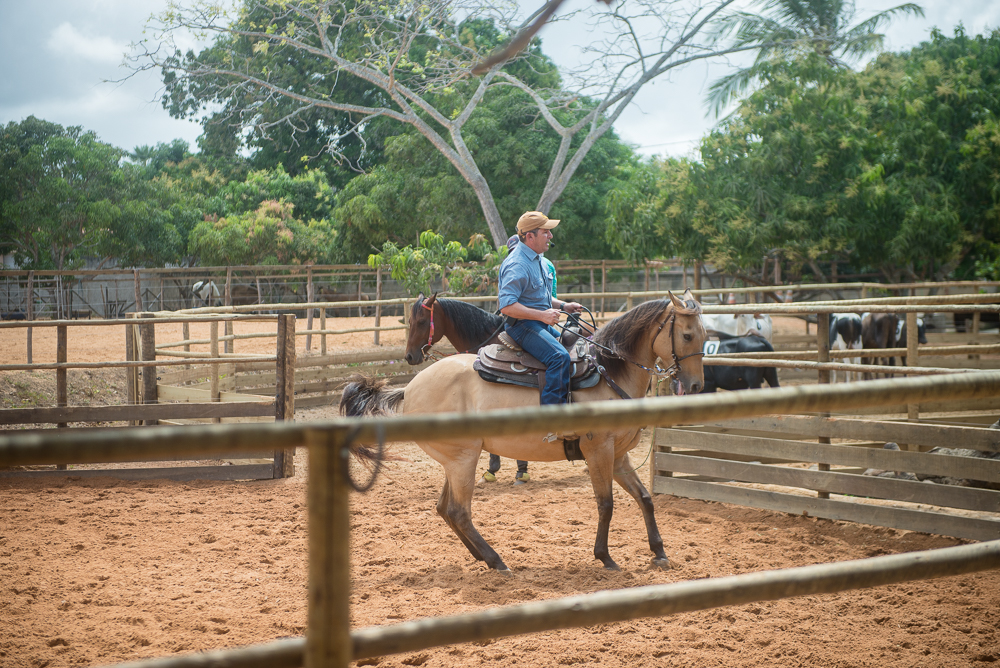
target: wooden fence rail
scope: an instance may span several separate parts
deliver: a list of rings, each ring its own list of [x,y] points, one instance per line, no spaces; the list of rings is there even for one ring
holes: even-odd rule
[[[802,596],[826,594],[976,572],[1000,568],[1000,541],[842,562],[595,593],[493,609],[481,612],[358,629],[350,633],[351,661],[405,652],[415,652],[440,646],[651,617]],[[256,646],[118,664],[118,668],[297,668],[305,664],[305,639],[284,639]]]
[[[663,426],[700,423],[761,415],[837,411],[877,406],[949,400],[992,398],[1000,396],[1000,370],[922,378],[890,379],[833,386],[798,386],[747,392],[644,399],[628,402],[614,401],[489,411],[472,414],[442,414],[371,419],[344,418],[308,423],[287,422],[267,424],[151,429],[118,433],[98,433],[99,429],[69,436],[44,432],[0,436],[0,465],[57,464],[68,456],[81,463],[128,461],[139,452],[149,456],[177,454],[210,456],[278,443],[287,448],[325,442],[329,431],[355,432],[354,443],[375,444],[380,438],[388,442],[470,437],[482,433],[507,436],[596,428],[621,428],[653,424]]]

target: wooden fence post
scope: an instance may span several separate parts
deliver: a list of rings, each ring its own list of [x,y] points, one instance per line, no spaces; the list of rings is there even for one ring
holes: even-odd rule
[[[311,307],[307,309],[307,332],[309,332],[306,337],[305,348],[307,352],[311,350],[313,324],[314,318],[314,309]],[[313,280],[312,267],[307,268],[307,302],[311,303],[315,301],[315,286]]]
[[[349,491],[345,479],[348,463],[344,429],[331,429],[316,436],[309,446],[309,463],[307,499],[309,552],[308,607],[304,663],[306,668],[347,668],[352,660],[353,646],[350,631],[350,522]]]
[[[155,326],[152,322],[139,325],[141,342],[141,360],[146,361],[155,361],[156,357],[155,340]],[[155,366],[142,368],[142,391],[144,404],[158,404],[157,381],[157,370]],[[158,420],[145,420],[144,425],[158,425]],[[153,313],[142,313],[137,317],[153,318]]]
[[[26,317],[29,322],[34,321],[34,271],[29,271],[27,282],[27,294]],[[27,327],[27,334],[26,348],[27,356],[27,363],[32,365],[33,353],[33,328]]]
[[[130,367],[126,369],[127,381],[127,401],[129,405],[141,404],[140,371],[139,367]],[[125,330],[126,361],[138,361],[141,357],[138,340],[138,329],[137,325],[127,324]],[[130,426],[140,426],[140,420],[129,420]],[[128,314],[128,318],[134,318],[137,314]]]
[[[212,362],[210,376],[210,397],[212,402],[220,402],[220,365]],[[212,358],[219,358],[219,334],[218,321],[214,321],[210,323],[210,354]],[[221,418],[213,418],[213,423],[221,423]]]
[[[227,266],[227,273],[224,294],[224,306],[232,306],[232,268]],[[226,336],[229,337],[234,334],[234,322],[230,320],[225,322],[224,329]],[[234,339],[227,338],[224,344],[224,348],[225,352],[230,353],[234,352]]]
[[[972,318],[971,334],[973,335],[971,344],[978,345],[980,340],[979,333],[980,332],[981,316],[979,312],[974,312]],[[968,355],[969,359],[980,359],[979,355]]]
[[[594,270],[592,267],[589,272],[590,284],[590,292],[593,293],[595,292],[595,283]],[[591,300],[590,309],[592,313],[595,309],[596,305],[596,300],[592,295]]]
[[[604,294],[606,291],[606,260],[601,260],[601,290],[602,296],[600,302],[600,311],[603,317],[605,310],[605,299]]]
[[[360,303],[362,299],[362,278],[363,280],[362,272],[358,272],[358,296],[357,298]],[[358,308],[358,318],[364,317],[363,309],[361,304],[359,303]],[[349,309],[348,314],[349,316]]]
[[[820,313],[817,317],[817,361],[823,363],[830,363],[830,314]],[[818,384],[829,384],[831,380],[831,371],[821,369],[818,373]],[[816,465],[819,471],[830,471],[829,464],[820,463]],[[829,437],[818,437],[817,442],[821,444],[829,444],[831,441]],[[829,499],[829,492],[819,491],[816,497]],[[820,417],[829,417],[829,412],[819,413]]]
[[[694,263],[693,276],[693,282],[695,290],[701,290],[702,265],[701,261],[696,260]]]
[[[907,349],[907,366],[919,366],[919,362],[918,339],[919,335],[916,312],[911,312],[906,314],[907,335],[906,345]],[[913,404],[907,404],[908,421],[919,421],[919,404]],[[913,450],[919,450],[919,446],[915,445],[911,445],[906,449]]]
[[[324,332],[327,328],[326,321],[326,308],[320,308],[320,330]],[[325,333],[320,336],[321,355],[327,355],[327,336]]]
[[[375,318],[374,345],[380,345],[380,331],[376,328],[380,327],[381,313],[381,304],[377,303],[375,310]],[[377,302],[380,302],[382,298],[382,279],[381,266],[376,271],[376,298]]]
[[[135,301],[135,313],[142,313],[144,310],[141,292],[141,283],[140,274],[138,269],[134,269],[133,272],[134,285]]]
[[[275,421],[294,421],[294,384],[296,355],[295,338],[295,316],[291,314],[279,315],[278,321],[276,374]],[[291,477],[294,475],[294,448],[275,450],[273,478]]]
[[[67,369],[61,368],[56,370],[56,381],[57,407],[68,407]],[[57,346],[56,363],[67,363],[67,325],[61,325],[57,327]],[[66,463],[61,463],[56,465],[58,470],[66,470],[67,467]],[[57,424],[57,428],[64,428],[68,427],[68,423],[62,422]]]

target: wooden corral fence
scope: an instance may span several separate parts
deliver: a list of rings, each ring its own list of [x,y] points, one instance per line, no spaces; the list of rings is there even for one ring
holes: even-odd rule
[[[56,407],[0,408],[0,425],[56,424],[59,429],[86,429],[71,423],[129,422],[129,426],[148,425],[181,425],[205,423],[291,421],[294,415],[295,351],[294,342],[295,316],[204,316],[173,318],[184,321],[185,330],[191,322],[209,323],[212,334],[211,352],[183,360],[156,360],[155,325],[165,320],[147,313],[125,320],[44,321],[34,325],[57,328],[56,363],[0,364],[0,372],[54,370],[56,375]],[[293,475],[294,451],[268,448],[231,454],[225,465],[69,470],[68,466],[80,463],[72,460],[57,463],[55,470],[0,471],[0,477],[32,477],[70,474],[83,477],[109,476],[127,479],[164,478],[178,480],[210,479],[233,480],[281,478]],[[69,400],[67,373],[69,369],[110,369],[125,368],[127,376],[127,404],[111,406],[72,406]],[[218,324],[235,320],[276,321],[277,353],[273,356],[254,355],[249,357],[220,353],[218,349]],[[97,326],[114,326],[124,328],[125,360],[108,362],[71,362],[67,360],[68,332],[70,328],[91,328]],[[258,396],[226,391],[225,385],[232,382],[232,369],[241,364],[265,365],[273,371],[270,396]],[[160,373],[207,378],[208,389],[181,388],[158,383]],[[0,329],[8,330],[26,327],[25,323],[0,323]],[[184,461],[185,457],[167,455],[161,461]],[[183,367],[192,367],[175,371],[162,370]]]
[[[944,394],[931,401],[893,404],[885,402],[856,409],[853,416],[812,415],[721,421],[655,430],[651,482],[653,492],[774,510],[982,540],[1000,537],[995,519],[956,516],[928,510],[924,506],[994,513],[1000,510],[1000,460],[925,454],[933,447],[964,448],[986,452],[1000,452],[1000,430],[968,425],[970,411],[990,410],[987,425],[1000,417],[1000,403],[995,399],[957,400]],[[796,352],[752,353],[705,357],[705,364],[791,367],[815,369],[820,384],[830,383],[830,371],[875,371],[905,375],[954,373],[962,369],[921,366],[924,352],[933,353],[936,364],[951,365],[950,355],[961,355],[958,366],[997,366],[997,359],[979,360],[979,354],[1000,354],[1000,345],[934,346],[920,350],[917,345],[917,311],[974,308],[976,313],[996,312],[997,305],[957,306],[958,299],[996,300],[996,294],[961,297],[895,298],[787,305],[761,305],[761,311],[773,314],[818,314],[816,350]],[[906,318],[907,336],[906,348],[854,351],[829,351],[829,313],[861,311],[895,313]],[[929,484],[912,479],[896,479],[873,476],[874,470],[909,473],[919,477],[971,481],[991,489]],[[901,356],[908,366],[854,365],[830,360],[855,357]],[[919,418],[929,412],[948,412],[950,424],[933,424]],[[907,415],[896,420],[858,419],[862,413],[893,413]],[[905,507],[870,504],[868,498],[912,504]],[[714,306],[706,311],[729,313],[738,310],[731,306]],[[899,451],[882,449],[887,441],[899,444]],[[976,360],[965,359],[974,352]]]
[[[158,660],[144,665],[175,668],[214,665],[239,667],[268,666],[346,667],[353,660],[501,636],[604,623],[793,596],[831,592],[1000,567],[1000,542],[941,550],[718,579],[600,593],[441,619],[430,619],[350,632],[349,594],[351,588],[349,535],[351,523],[346,450],[351,443],[458,438],[490,433],[505,436],[654,424],[668,426],[779,414],[846,410],[872,404],[920,403],[944,394],[959,400],[1000,397],[1000,371],[934,377],[882,380],[850,385],[796,387],[754,392],[622,402],[618,401],[465,414],[443,414],[382,419],[344,419],[319,423],[252,425],[215,425],[54,434],[44,432],[0,437],[0,467],[48,464],[69,460],[89,462],[122,461],[173,454],[206,457],[262,446],[309,447],[308,506],[309,555],[308,620],[305,640],[284,640],[257,647]]]
[[[365,332],[382,332],[406,329],[411,299],[391,299],[378,302],[311,302],[300,306],[319,312],[318,329],[299,329],[295,335],[306,337],[307,352],[313,336],[319,341],[318,355],[308,353],[297,358],[297,406],[302,408],[326,405],[339,401],[339,388],[348,376],[360,372],[388,377],[393,384],[404,384],[430,362],[414,367],[401,363],[403,351],[400,347],[356,352],[328,353],[327,337]],[[756,304],[752,309],[757,312],[816,318],[820,310],[825,313],[854,310],[898,313],[914,319],[917,311],[996,313],[1000,294],[974,294],[881,298],[788,304]],[[921,366],[893,367],[897,375],[918,375],[950,372],[959,368],[1000,368],[1000,359],[978,359],[982,356],[1000,352],[1000,334],[972,333],[928,333],[932,345],[920,351],[921,355],[934,355]],[[821,361],[819,350],[821,339],[827,336],[828,326],[824,325],[811,335],[780,335],[773,338],[778,352],[757,363],[746,359],[760,354],[739,354],[740,364],[819,370],[881,371],[877,366],[854,367],[837,362],[838,358],[876,356],[871,352],[828,352]],[[404,306],[404,317],[396,324],[382,327],[377,318],[375,326],[339,328],[329,326],[328,309],[356,307],[373,303],[380,307]],[[261,372],[263,365],[253,362],[236,365],[232,391],[253,394],[271,394],[273,377]],[[178,349],[206,341],[185,339],[157,344],[157,355],[184,357],[191,354]],[[247,305],[193,309],[183,312],[188,315],[219,313],[249,313],[261,307]],[[664,297],[667,291],[621,294],[629,307],[645,300]],[[266,333],[233,334],[230,327],[228,335],[218,338],[226,343],[228,353],[238,340],[273,336]],[[707,313],[738,313],[747,311],[747,305],[704,305]],[[162,376],[164,385],[194,382],[191,374],[176,372]],[[911,350],[899,348],[878,352],[879,356],[906,356]],[[497,297],[456,297],[460,301],[489,303]],[[734,358],[709,359],[708,364],[734,364]],[[455,352],[442,341],[434,348],[442,354]],[[563,295],[581,299],[600,296],[605,293]],[[611,320],[615,315],[598,317],[600,321]],[[205,382],[190,387],[204,388]],[[914,324],[907,331],[917,333]],[[945,344],[973,344],[962,347]],[[158,313],[167,318],[170,313]]]

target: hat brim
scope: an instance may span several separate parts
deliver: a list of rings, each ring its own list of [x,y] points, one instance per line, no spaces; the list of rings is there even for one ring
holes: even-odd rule
[[[549,219],[547,223],[536,229],[550,230],[556,227],[560,222],[560,220],[555,220]]]

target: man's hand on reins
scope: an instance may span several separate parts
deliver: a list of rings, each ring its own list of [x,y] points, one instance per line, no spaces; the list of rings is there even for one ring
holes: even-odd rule
[[[578,313],[582,311],[584,307],[580,304],[576,302],[563,302],[561,309],[567,313],[572,314]]]

